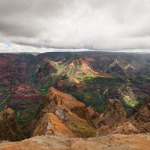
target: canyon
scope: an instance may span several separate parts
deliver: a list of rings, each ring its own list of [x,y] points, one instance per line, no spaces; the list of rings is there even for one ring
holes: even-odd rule
[[[0,54],[0,125],[1,129],[0,134],[0,149],[6,150],[13,149],[40,149],[38,150],[47,149],[103,149],[140,149],[143,147],[148,150],[150,143],[150,101],[149,94],[150,88],[149,71],[150,61],[148,56],[143,54],[132,55],[120,53],[86,52],[70,53],[48,53],[35,55],[29,54]]]

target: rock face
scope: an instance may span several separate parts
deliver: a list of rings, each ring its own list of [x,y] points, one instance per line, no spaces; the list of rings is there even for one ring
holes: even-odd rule
[[[84,134],[90,134],[84,136],[90,136],[94,134],[96,130],[90,125],[93,125],[91,121],[87,110],[85,104],[82,103],[78,101],[72,96],[61,92],[52,87],[51,87],[48,92],[44,99],[41,103],[38,110],[37,111],[36,119],[32,122],[35,122],[33,123],[35,127],[32,135],[36,136],[37,135],[42,135],[49,134],[48,131],[51,130],[51,131],[50,135],[52,133],[56,135],[59,132],[69,136],[74,136],[74,134],[81,136],[83,135],[82,132],[84,132]]]
[[[96,124],[97,124],[98,128],[99,127],[106,125],[113,125],[119,123],[125,122],[126,120],[126,114],[124,110],[123,106],[120,100],[116,99],[109,99],[106,105],[106,108],[103,114],[100,114],[99,118]]]
[[[34,132],[34,135],[32,136],[37,135],[63,135],[63,134],[73,137],[74,135],[70,129],[63,123],[63,121],[58,118],[55,114],[51,113],[47,113],[43,118],[42,117],[40,122],[42,123],[39,124]]]
[[[43,112],[46,113],[50,113],[48,112],[56,113],[60,118],[60,115],[64,115],[60,112],[57,112],[62,110],[66,112],[67,112],[71,115],[73,114],[75,117],[80,118],[86,119],[86,113],[87,113],[85,104],[82,104],[84,103],[78,101],[72,96],[68,94],[63,93],[59,91],[52,87],[51,87],[48,92],[48,93],[45,98],[43,102],[42,102],[40,106],[44,105],[44,109]],[[65,119],[65,116],[64,117]]]
[[[129,118],[129,121],[134,124],[137,129],[138,129],[142,132],[150,132],[150,101],[146,106],[142,106],[136,113]]]
[[[22,140],[23,138],[23,136],[20,130],[16,120],[16,116],[14,111],[10,108],[7,108],[7,109],[0,113],[0,140],[6,140],[15,141]]]
[[[94,110],[93,107],[89,106],[87,109],[92,120],[93,120],[99,117],[99,113]]]

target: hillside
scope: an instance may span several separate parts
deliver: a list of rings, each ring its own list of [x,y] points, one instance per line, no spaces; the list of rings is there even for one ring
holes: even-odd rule
[[[1,111],[8,107],[10,107],[14,109],[17,115],[17,119],[21,125],[28,122],[33,119],[34,113],[40,101],[48,91],[49,87],[53,86],[57,89],[67,93],[72,94],[75,98],[84,103],[88,106],[92,106],[95,110],[101,113],[104,109],[105,104],[107,103],[107,99],[120,99],[122,102],[126,112],[128,116],[129,115],[133,107],[138,104],[140,100],[149,95],[150,87],[150,81],[148,71],[148,67],[150,63],[148,55],[140,54],[110,53],[97,52],[63,53],[46,53],[35,56],[31,54],[0,54],[0,73],[1,71],[0,80],[1,78],[0,87],[0,109]]]
[[[34,111],[39,103],[43,96],[34,88],[32,83],[29,80],[28,73],[29,75],[28,66],[34,57],[33,55],[29,54],[0,54],[0,111],[1,111],[9,107],[15,110],[17,116],[17,120],[18,120],[20,124],[27,122],[33,119],[34,113]]]

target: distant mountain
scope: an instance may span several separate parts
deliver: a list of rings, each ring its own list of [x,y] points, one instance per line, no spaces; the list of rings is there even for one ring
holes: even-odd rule
[[[106,71],[107,73],[112,75],[113,76],[129,76],[134,77],[136,70],[134,66],[130,64],[125,61],[116,59],[114,59],[112,63],[111,63]]]

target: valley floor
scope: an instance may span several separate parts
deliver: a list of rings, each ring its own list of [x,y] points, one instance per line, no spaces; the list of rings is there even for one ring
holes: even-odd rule
[[[4,142],[0,143],[0,150],[149,150],[150,148],[150,134],[135,134],[129,135],[116,134],[112,135],[97,137],[85,139],[81,138],[71,138],[64,136],[65,137],[53,136],[39,136],[33,137],[29,139],[24,140],[20,142]]]

